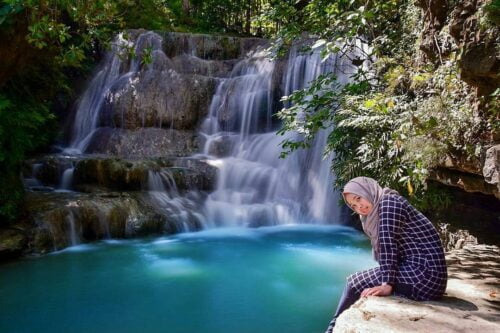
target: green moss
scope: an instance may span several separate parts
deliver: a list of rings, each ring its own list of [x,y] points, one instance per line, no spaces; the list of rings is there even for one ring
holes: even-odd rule
[[[399,65],[390,69],[383,77],[389,91],[394,92],[398,86],[400,86],[403,81],[405,80],[406,76],[406,71],[404,67],[400,65]]]
[[[118,206],[113,206],[110,210],[106,217],[109,224],[110,232],[111,236],[117,238],[125,238],[126,222],[128,214],[122,207]]]
[[[429,73],[424,72],[420,72],[415,74],[411,77],[411,80],[410,89],[414,91],[418,91],[420,92],[424,90],[429,84],[433,76]]]
[[[489,22],[493,25],[498,27],[499,25],[500,27],[500,1],[498,0],[489,0],[491,1],[487,2],[483,8],[484,12],[486,13],[486,17]]]
[[[49,230],[44,228],[42,230],[41,228],[36,230],[33,243],[33,251],[36,253],[46,253],[54,250],[53,238]]]

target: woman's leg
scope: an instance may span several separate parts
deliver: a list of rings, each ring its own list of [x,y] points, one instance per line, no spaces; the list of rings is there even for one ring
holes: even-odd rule
[[[342,294],[336,311],[331,321],[328,326],[326,333],[331,333],[335,324],[336,320],[339,315],[353,304],[359,299],[360,295],[360,293],[355,292],[355,290],[347,283]]]
[[[335,324],[336,320],[340,314],[348,308],[358,300],[360,296],[362,291],[366,288],[375,286],[380,284],[380,271],[378,267],[351,274],[347,279],[346,285],[333,318],[328,327],[326,333],[331,333]]]
[[[328,326],[326,333],[331,333],[339,315],[357,301],[364,289],[381,285],[380,272],[380,267],[374,268],[352,274],[347,278],[347,282],[335,313],[331,321]],[[393,294],[406,297],[412,299],[413,285],[410,284],[397,282],[393,287]]]

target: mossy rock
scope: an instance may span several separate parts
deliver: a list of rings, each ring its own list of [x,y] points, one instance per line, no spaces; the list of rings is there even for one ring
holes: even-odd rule
[[[10,259],[17,257],[22,254],[27,244],[28,240],[27,236],[22,231],[13,229],[8,229],[0,231],[0,260]]]
[[[44,254],[52,251],[55,249],[52,235],[49,229],[47,228],[41,228],[37,230],[36,231],[36,232],[33,239],[32,246],[32,250],[36,253]]]
[[[80,161],[76,165],[74,175],[74,182],[77,189],[86,185],[95,185],[109,189],[116,190],[140,190],[147,181],[148,169],[152,167],[145,162],[131,162],[120,159],[89,159]]]

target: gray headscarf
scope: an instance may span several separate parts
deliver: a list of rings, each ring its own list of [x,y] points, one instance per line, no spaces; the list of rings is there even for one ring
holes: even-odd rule
[[[382,188],[375,179],[365,177],[356,177],[348,182],[345,186],[342,194],[345,202],[347,203],[345,196],[346,193],[351,193],[362,197],[372,203],[373,207],[371,212],[366,216],[360,216],[364,232],[369,236],[372,245],[374,258],[378,261],[379,259],[379,250],[380,246],[379,239],[379,205],[383,196],[386,194],[398,194],[398,192],[389,188]]]

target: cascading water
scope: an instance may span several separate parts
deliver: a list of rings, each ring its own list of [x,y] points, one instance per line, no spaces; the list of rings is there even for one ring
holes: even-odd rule
[[[196,203],[197,198],[195,193],[188,193],[181,195],[177,187],[174,179],[171,173],[167,170],[162,170],[158,171],[148,171],[148,191],[151,202],[154,207],[171,221],[177,232],[189,231],[198,229],[204,218],[198,211],[199,209]]]
[[[134,79],[140,68],[142,56],[140,56],[146,48],[152,53],[161,49],[162,38],[154,32],[148,32],[140,35],[135,43],[135,45],[126,39],[122,33],[118,35],[112,44],[112,50],[106,54],[103,67],[99,70],[90,83],[88,88],[79,101],[75,117],[70,146],[65,151],[65,153],[75,154],[84,153],[99,123],[100,116],[104,102],[107,98],[111,98],[111,92],[113,87],[122,85],[126,82],[133,86]],[[127,53],[130,47],[134,47],[134,52],[137,56],[132,58],[129,65],[125,63],[123,59],[128,58]]]
[[[71,190],[72,186],[74,170],[74,167],[70,167],[63,172],[60,188],[64,190]]]
[[[310,150],[292,153],[287,159],[279,159],[282,137],[278,137],[270,127],[272,97],[270,84],[274,66],[262,53],[256,53],[253,57],[244,60],[237,65],[228,79],[222,80],[212,101],[209,115],[203,124],[201,131],[206,138],[204,153],[210,156],[210,163],[219,167],[220,171],[217,189],[209,195],[205,205],[208,219],[222,225],[247,225],[254,226],[293,223],[339,223],[340,213],[336,207],[337,195],[332,188],[334,179],[330,169],[332,155],[323,159],[323,151],[326,143],[327,133],[323,131],[319,133]],[[321,74],[342,68],[340,82],[345,81],[350,65],[339,57],[332,57],[322,63],[319,49],[309,55],[300,54],[294,46],[289,55],[286,74],[282,83],[286,95],[305,87]],[[223,142],[227,147],[229,156],[222,158],[210,155]]]
[[[31,167],[31,174],[27,177],[24,178],[24,186],[27,188],[38,188],[38,187],[42,186],[42,184],[37,178],[38,173],[42,166],[42,164],[40,163],[34,163]]]
[[[80,240],[78,234],[79,234],[76,229],[75,217],[73,211],[69,209],[69,212],[66,218],[67,224],[68,222],[69,232],[68,230],[69,235],[68,239],[70,240],[70,244],[73,246],[79,244]]]

